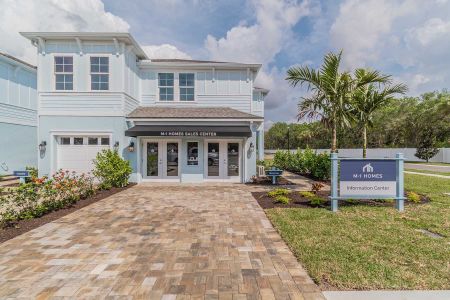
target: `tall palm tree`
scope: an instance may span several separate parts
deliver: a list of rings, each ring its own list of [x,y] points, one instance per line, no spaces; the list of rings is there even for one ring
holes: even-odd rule
[[[332,139],[331,152],[336,152],[337,146],[337,127],[349,126],[352,119],[352,110],[351,103],[352,93],[363,86],[372,83],[382,83],[386,81],[388,77],[380,75],[377,71],[366,71],[360,74],[355,78],[348,72],[339,72],[342,54],[342,50],[338,54],[332,53],[325,55],[323,64],[320,68],[316,70],[307,66],[295,67],[291,67],[287,72],[287,76],[286,80],[293,86],[306,84],[310,95],[303,98],[298,107],[299,111],[298,116],[299,120],[304,118],[315,119],[320,119],[326,126],[332,130]]]
[[[366,85],[359,88],[354,92],[353,99],[353,108],[355,119],[362,126],[363,146],[363,158],[366,158],[367,154],[367,128],[373,126],[373,117],[375,112],[384,106],[393,99],[396,94],[405,94],[409,88],[404,84],[400,84],[390,85],[391,81],[389,75],[384,82],[388,84],[381,90],[379,85],[371,84]],[[358,73],[362,74],[366,71],[365,70],[359,69]],[[358,74],[354,75],[358,78]]]

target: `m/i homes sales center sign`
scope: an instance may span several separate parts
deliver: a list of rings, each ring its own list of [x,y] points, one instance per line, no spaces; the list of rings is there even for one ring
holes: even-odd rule
[[[343,197],[368,196],[368,195],[376,197],[396,197],[396,160],[385,160],[347,159],[340,162],[340,196]]]

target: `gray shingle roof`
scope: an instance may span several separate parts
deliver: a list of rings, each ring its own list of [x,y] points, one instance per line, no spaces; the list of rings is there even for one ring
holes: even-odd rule
[[[37,69],[37,67],[24,61],[13,56],[3,52],[0,52],[0,55],[12,60],[13,60],[19,63],[27,66],[34,69]]]
[[[138,107],[127,116],[129,118],[139,118],[162,119],[236,119],[263,119],[262,117],[240,111],[227,107]]]

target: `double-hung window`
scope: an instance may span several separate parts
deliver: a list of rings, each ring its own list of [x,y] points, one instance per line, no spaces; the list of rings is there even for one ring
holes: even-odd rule
[[[91,83],[91,90],[109,90],[109,57],[90,57],[90,61]]]
[[[158,76],[159,97],[160,102],[161,101],[173,101],[174,99],[174,74],[172,73],[159,73]]]
[[[65,56],[54,56],[55,74],[55,90],[73,90],[73,57]]]
[[[179,73],[179,81],[180,97],[180,101],[194,101],[194,86],[195,82],[193,73]]]

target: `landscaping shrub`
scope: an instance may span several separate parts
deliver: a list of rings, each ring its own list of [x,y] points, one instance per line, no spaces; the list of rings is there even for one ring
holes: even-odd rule
[[[308,191],[300,191],[299,194],[303,197],[307,198],[311,198],[315,196],[316,195],[312,192]]]
[[[322,199],[324,198],[318,196],[314,196],[314,197],[309,198],[311,205],[314,205],[319,206],[325,203],[325,199]]]
[[[112,187],[123,187],[128,185],[129,177],[132,171],[129,161],[122,159],[119,154],[117,150],[106,149],[99,152],[94,160],[95,167],[93,171],[94,176],[98,178],[100,182],[100,187],[104,189],[108,189]]]
[[[300,191],[299,194],[304,197],[308,199],[312,205],[322,205],[324,202],[325,204],[325,199],[316,195],[315,193],[308,191]]]
[[[30,182],[19,185],[19,187],[0,191],[0,225],[5,226],[22,219],[28,219],[40,216],[48,212],[65,207],[74,203],[80,199],[88,197],[95,193],[93,182],[93,178],[84,174],[78,175],[73,172],[64,171],[60,170],[50,178],[45,177],[41,178],[35,178]]]
[[[26,170],[30,172],[29,173],[31,180],[36,179],[34,178],[38,178],[38,169],[36,167],[28,166],[27,165]]]
[[[282,195],[277,195],[274,200],[275,203],[289,204],[290,200],[289,197]]]
[[[407,197],[408,201],[415,203],[419,203],[421,202],[421,198],[420,195],[414,192],[407,192]]]
[[[319,182],[316,182],[312,184],[312,190],[314,193],[318,193],[324,186],[323,184]]]
[[[289,151],[279,150],[274,154],[273,165],[281,169],[288,170],[297,173],[311,176],[320,180],[326,180],[330,178],[331,166],[331,161],[327,153],[319,154],[308,148],[304,150],[299,149],[294,153],[290,153]]]
[[[269,192],[268,191],[268,196],[273,198],[279,196],[285,196],[289,195],[291,191],[287,189],[282,188],[278,188],[273,190]]]

